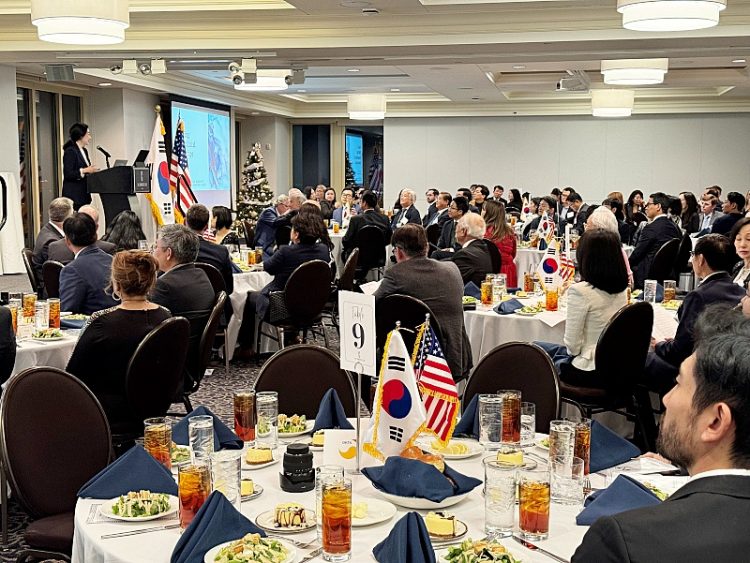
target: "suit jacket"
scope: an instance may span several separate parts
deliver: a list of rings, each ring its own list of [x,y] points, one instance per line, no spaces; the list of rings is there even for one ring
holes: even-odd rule
[[[4,383],[10,376],[14,367],[16,355],[16,340],[12,325],[12,316],[10,310],[6,307],[0,306],[0,383]]]
[[[682,233],[675,223],[665,216],[661,216],[656,218],[643,228],[635,248],[629,258],[631,266],[634,272],[634,279],[635,287],[642,288],[647,275],[656,253],[663,244],[674,238],[682,238]]]
[[[427,227],[432,219],[437,213],[437,209],[434,201],[428,208],[427,212],[422,219],[422,226]]]
[[[39,230],[33,251],[32,262],[37,278],[41,283],[42,279],[42,266],[45,261],[49,260],[49,247],[53,242],[62,240],[65,237],[51,223],[47,223]]]
[[[736,562],[747,561],[750,550],[750,536],[747,532],[747,509],[750,504],[750,477],[735,475],[719,475],[700,478],[688,482],[661,504],[598,519],[587,532],[572,559],[572,563],[641,563],[689,561]]]
[[[64,239],[58,241],[52,242],[49,247],[47,260],[60,262],[66,264],[74,260],[74,255],[67,246]],[[114,255],[116,250],[115,244],[106,241],[98,240],[95,243],[96,246],[105,252],[110,255]]]
[[[71,262],[63,268],[60,274],[60,288],[61,310],[81,314],[89,314],[118,305],[113,297],[105,293],[105,289],[109,284],[111,276],[112,257],[97,247],[92,245],[81,250],[76,259]]]
[[[344,207],[342,206],[333,210],[332,215],[332,220],[338,223],[343,227],[343,215]],[[352,206],[354,214],[350,213],[349,220],[349,224],[351,224],[351,219],[357,214],[361,212],[360,207],[357,205]]]
[[[426,223],[425,228],[433,224],[437,224],[442,228],[445,224],[447,222],[451,220],[449,214],[448,210],[446,207],[442,212],[438,212]]]
[[[87,155],[85,160],[76,143],[73,144],[65,148],[63,158],[63,182],[62,195],[73,200],[74,208],[76,211],[83,205],[90,204],[92,200],[87,188],[87,180],[86,175],[82,176],[80,170],[89,166],[90,160],[87,149],[83,147],[83,152]]]
[[[714,222],[711,228],[711,233],[716,234],[721,234],[728,236],[735,223],[744,217],[744,213],[729,213],[717,218]]]
[[[419,257],[400,262],[387,269],[380,285],[375,294],[376,301],[392,294],[404,294],[420,299],[427,305],[435,316],[441,329],[444,340],[444,350],[447,362],[455,379],[459,380],[467,375],[471,367],[471,348],[465,331],[462,301],[464,284],[457,266],[449,261],[442,262],[423,257]]]
[[[718,210],[714,210],[711,214],[707,215],[699,212],[699,231],[705,230],[710,228],[718,218],[723,216],[724,214]]]
[[[448,221],[444,222],[439,240],[437,245],[439,249],[445,249],[452,248],[455,250],[461,249],[461,245],[455,240],[455,231],[457,222],[449,219]]]
[[[466,246],[455,252],[449,259],[458,266],[464,285],[470,281],[480,287],[487,274],[493,272],[492,264],[490,254],[484,241],[480,239],[471,242]]]
[[[576,218],[576,213],[573,209],[569,207],[564,207],[560,212],[557,217],[557,232],[563,234],[565,229],[565,225],[568,223],[573,224]]]
[[[230,256],[228,250],[225,246],[212,243],[200,237],[200,247],[196,262],[201,262],[213,265],[218,269],[224,279],[227,295],[231,295],[233,291],[233,270]]]
[[[178,265],[159,277],[151,294],[150,300],[168,309],[175,316],[190,312],[211,310],[215,301],[215,293],[206,273],[192,263]]]
[[[406,209],[402,209],[394,215],[391,224],[391,228],[394,230],[403,224],[410,223],[421,225],[421,219],[419,211],[413,205]]]
[[[252,243],[254,247],[259,246],[263,248],[264,257],[268,257],[272,254],[275,241],[275,232],[276,228],[274,222],[279,216],[275,206],[271,206],[262,211],[255,226],[255,235]]]
[[[363,226],[373,225],[381,229],[383,232],[386,245],[390,243],[392,231],[387,217],[373,210],[366,210],[365,212],[352,217],[350,221],[349,226],[342,240],[342,245],[344,250],[349,251],[355,247],[357,242],[357,235]]]
[[[679,324],[674,339],[658,343],[655,348],[655,353],[676,368],[693,352],[693,330],[696,319],[708,304],[723,302],[735,306],[745,294],[745,290],[737,284],[733,283],[733,278],[726,272],[717,272],[708,277],[692,291],[688,293],[678,311]]]
[[[585,224],[587,216],[587,212],[589,207],[588,204],[582,204],[575,216],[573,223],[573,230],[578,232],[579,235],[583,235],[585,228]],[[564,227],[562,232],[564,235]]]

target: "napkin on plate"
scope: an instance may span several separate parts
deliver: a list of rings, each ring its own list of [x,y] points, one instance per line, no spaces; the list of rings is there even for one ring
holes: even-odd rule
[[[176,444],[185,445],[189,445],[189,419],[194,416],[203,415],[208,415],[213,417],[214,421],[214,446],[216,450],[223,449],[242,449],[243,445],[243,441],[239,439],[235,433],[231,431],[228,427],[205,406],[200,406],[180,420],[172,429],[172,439]]]
[[[479,435],[479,424],[477,408],[478,400],[478,394],[475,394],[471,401],[469,403],[463,410],[461,417],[454,429],[454,436],[465,436],[478,439]]]
[[[170,471],[148,454],[142,446],[135,445],[113,463],[103,469],[82,486],[76,496],[84,498],[111,499],[131,491],[148,490],[153,492],[177,495],[178,491],[177,485]]]
[[[372,552],[376,560],[381,563],[389,563],[397,561],[401,563],[436,563],[434,550],[425,524],[422,517],[414,511],[408,513],[397,522],[387,537],[373,548]]]
[[[220,544],[242,538],[245,534],[256,533],[265,538],[265,533],[237,510],[226,498],[221,492],[214,491],[199,510],[190,525],[184,530],[173,551],[169,563],[203,563],[205,555],[212,548]]]
[[[348,421],[338,395],[335,389],[331,388],[325,394],[321,400],[318,412],[315,418],[315,422],[312,432],[316,432],[322,429],[353,429],[352,425]]]
[[[590,452],[590,471],[593,473],[621,464],[641,454],[640,450],[634,445],[595,420],[592,422]]]
[[[475,298],[480,301],[481,297],[481,290],[474,282],[470,281],[465,284],[464,289],[464,296],[470,296]]]
[[[440,502],[449,497],[469,492],[482,483],[482,481],[459,473],[446,465],[444,474],[432,465],[418,460],[405,458],[397,456],[390,456],[383,466],[374,466],[361,469],[363,473],[371,481],[376,488],[390,494],[406,497],[423,498],[436,502]]]
[[[655,505],[661,502],[656,495],[641,484],[623,475],[619,475],[607,489],[595,492],[586,499],[585,507],[576,518],[576,524],[590,526],[600,517],[614,515],[628,510]]]
[[[63,317],[60,320],[60,327],[63,329],[82,329],[88,320],[82,319],[67,319]]]
[[[516,299],[514,298],[509,300],[503,301],[494,307],[493,310],[497,313],[503,315],[511,314],[524,307],[524,305]]]

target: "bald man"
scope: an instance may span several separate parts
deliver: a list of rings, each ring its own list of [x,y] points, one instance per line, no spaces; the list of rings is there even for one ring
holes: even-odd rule
[[[459,220],[456,226],[456,240],[462,247],[448,258],[458,266],[464,284],[471,281],[479,288],[487,273],[492,273],[492,263],[488,248],[483,239],[486,228],[484,219],[477,213],[470,212],[463,215]]]
[[[48,260],[53,261],[57,261],[66,264],[73,260],[74,256],[66,244],[64,239],[50,243],[48,250]],[[97,227],[97,232],[99,227],[99,213],[92,205],[84,205],[79,208],[79,213],[84,213],[93,219]],[[115,253],[116,248],[115,244],[105,241],[97,240],[95,244],[98,248],[111,255]]]

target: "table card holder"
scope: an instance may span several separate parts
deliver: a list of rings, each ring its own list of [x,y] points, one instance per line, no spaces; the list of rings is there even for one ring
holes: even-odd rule
[[[323,450],[323,465],[337,465],[342,467],[349,472],[359,471],[359,440],[356,439],[355,429],[329,429],[325,431],[325,440]]]

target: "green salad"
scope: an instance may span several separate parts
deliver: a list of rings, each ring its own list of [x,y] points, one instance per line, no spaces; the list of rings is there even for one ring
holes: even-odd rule
[[[282,563],[287,557],[289,553],[286,547],[277,540],[268,538],[264,538],[257,534],[247,534],[242,538],[219,550],[213,561],[220,563]]]
[[[171,447],[170,454],[172,463],[182,463],[191,460],[191,449],[187,446],[182,446],[178,445],[173,442]]]
[[[293,433],[306,431],[307,427],[307,420],[305,415],[294,415],[290,417],[284,414],[278,414],[278,433]]]
[[[166,512],[170,509],[170,504],[168,495],[160,493],[152,493],[147,490],[143,490],[136,492],[130,492],[126,495],[120,496],[117,502],[112,507],[112,514],[130,518],[139,518],[153,516]]]
[[[32,335],[32,338],[39,339],[51,339],[62,338],[63,334],[60,329],[52,328],[36,330]]]
[[[448,548],[448,553],[443,557],[450,563],[476,563],[489,562],[512,563],[520,563],[520,561],[512,556],[502,544],[492,541],[472,541],[470,538],[465,540],[458,546]]]

